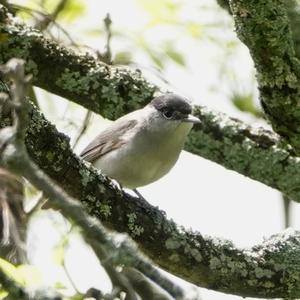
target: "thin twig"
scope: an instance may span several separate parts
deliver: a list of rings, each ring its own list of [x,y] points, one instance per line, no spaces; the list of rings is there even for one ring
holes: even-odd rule
[[[75,290],[76,294],[80,295],[81,293],[76,286],[76,285],[66,265],[65,260],[63,260],[62,266],[65,273],[70,283],[74,290]]]
[[[16,9],[21,10],[33,16],[35,12],[35,14],[37,14],[41,15],[43,17],[48,16],[50,19],[50,16],[39,10],[16,4],[12,4],[12,6]],[[51,20],[52,24],[60,30],[68,39],[71,45],[72,46],[77,48],[79,47],[77,43],[75,42],[71,36],[67,31],[67,30],[62,27],[59,23],[54,20]],[[51,35],[50,31],[47,30],[47,32],[50,36]],[[52,36],[54,39],[53,35]]]
[[[37,22],[36,21],[35,28],[36,28],[42,31],[46,29],[53,21],[55,21],[58,16],[65,7],[67,3],[70,0],[61,0],[57,5],[51,14],[44,14],[44,18],[41,20]]]
[[[171,280],[165,276],[156,268],[150,263],[145,260],[145,259],[138,250],[133,243],[128,240],[130,239],[124,239],[124,240],[119,247],[120,249],[119,253],[127,255],[127,266],[135,268],[154,282],[164,290],[168,292],[170,295],[176,299],[184,299],[184,292],[182,288],[177,285]],[[131,253],[135,253],[135,257],[132,257]]]
[[[99,59],[107,64],[111,65],[112,63],[112,59],[111,42],[112,34],[111,27],[112,21],[109,13],[107,13],[103,21],[105,26],[106,36],[105,52],[102,55],[98,50],[96,53]],[[81,137],[83,136],[87,129],[92,115],[92,111],[88,110],[86,114],[85,118],[76,138],[73,144],[72,149],[74,149],[78,143]]]
[[[130,281],[133,286],[142,299],[168,300],[170,300],[174,299],[174,298],[167,294],[167,292],[162,289],[152,281],[150,280],[142,273],[133,268],[124,268],[122,272],[123,272]]]
[[[284,219],[284,228],[287,228],[291,226],[291,218],[290,214],[291,208],[291,199],[287,196],[284,194],[282,194],[283,209]]]
[[[104,19],[105,28],[106,34],[106,40],[105,51],[103,56],[104,62],[106,62],[108,64],[112,64],[112,59],[111,42],[112,34],[111,29],[112,21],[109,13],[107,13],[105,18]]]
[[[72,146],[72,149],[74,149],[77,145],[82,136],[84,135],[87,129],[91,119],[92,113],[92,111],[91,110],[87,110],[83,123]]]

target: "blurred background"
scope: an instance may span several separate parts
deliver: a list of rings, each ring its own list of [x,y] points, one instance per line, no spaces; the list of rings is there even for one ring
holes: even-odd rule
[[[188,97],[196,104],[204,105],[240,119],[254,126],[270,127],[264,120],[259,104],[253,64],[247,48],[237,39],[232,19],[227,10],[220,7],[216,1],[200,0],[177,1],[173,0],[71,0],[67,1],[51,0],[9,1],[17,8],[17,16],[59,42],[78,51],[91,53],[107,63],[140,69],[147,79],[168,91],[172,91]],[[183,152],[175,168],[161,180],[139,190],[148,201],[166,212],[176,223],[208,235],[232,240],[239,247],[250,247],[288,226],[298,227],[300,222],[296,217],[300,209],[293,203],[289,204],[283,200],[281,194],[261,184],[199,157]],[[35,266],[33,272],[39,284],[59,288],[67,295],[71,296],[79,292],[83,293],[92,286],[109,292],[111,285],[90,249],[85,245],[77,231],[56,212],[40,211],[31,220],[29,226],[28,245],[30,262]],[[34,87],[32,93],[36,98],[36,102],[47,118],[55,124],[59,130],[70,136],[75,152],[79,153],[95,135],[110,122],[73,103]],[[175,279],[193,293],[200,293],[203,300],[242,299],[238,297],[197,288],[181,280]],[[39,192],[28,185],[25,191],[29,207],[39,196]],[[52,19],[44,17],[50,14]]]

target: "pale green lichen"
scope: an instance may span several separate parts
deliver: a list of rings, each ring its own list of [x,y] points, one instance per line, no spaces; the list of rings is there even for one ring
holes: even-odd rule
[[[130,232],[133,237],[138,236],[139,236],[144,232],[144,228],[141,226],[136,224],[137,217],[135,213],[129,213],[128,215],[127,213],[128,223],[128,227]]]
[[[169,260],[175,262],[175,263],[179,262],[181,258],[180,257],[178,254],[174,253],[169,257]]]
[[[69,146],[69,142],[66,140],[62,140],[60,144],[62,150],[64,150],[68,149]]]
[[[92,203],[94,203],[98,200],[97,199],[96,197],[91,195],[88,195],[84,198],[87,198],[85,199]]]
[[[264,284],[265,288],[270,289],[274,288],[275,286],[275,284],[274,283],[270,281],[266,281]]]
[[[45,155],[47,160],[52,161],[53,161],[53,159],[55,155],[53,152],[49,151],[47,151],[46,155]]]
[[[84,208],[87,212],[91,214],[93,212],[93,208],[91,207],[90,203],[86,202],[87,201],[82,201],[81,203]]]
[[[74,72],[73,72],[68,68],[66,68],[59,78],[55,81],[56,85],[68,91],[74,92],[75,91],[84,95],[88,95],[89,87],[88,82],[89,84],[90,79],[87,77],[83,77],[78,71]]]
[[[221,263],[219,259],[216,257],[212,257],[209,262],[209,265],[212,270],[215,270],[221,267]]]
[[[264,277],[268,278],[272,278],[272,277],[275,273],[275,272],[269,269],[264,269],[260,267],[256,267],[258,268],[255,268],[254,273],[255,271],[255,276],[260,279]]]
[[[173,238],[168,238],[165,242],[165,244],[166,248],[170,250],[174,250],[180,248],[181,244],[182,243],[178,240]]]
[[[189,252],[188,252],[196,261],[200,263],[201,262],[203,261],[203,258],[199,250],[195,248],[191,247],[190,249],[189,247]]]
[[[28,59],[26,62],[26,72],[32,75],[34,76],[32,77],[36,77],[38,74],[38,67],[36,63],[31,59]]]
[[[258,280],[256,279],[250,279],[246,281],[249,286],[257,287],[258,285]]]
[[[112,207],[108,204],[106,204],[102,203],[100,207],[100,213],[105,217],[109,217],[111,214]]]
[[[83,186],[87,186],[87,185],[90,180],[90,171],[88,169],[80,168],[79,171],[80,176],[81,174],[82,179],[81,181]]]

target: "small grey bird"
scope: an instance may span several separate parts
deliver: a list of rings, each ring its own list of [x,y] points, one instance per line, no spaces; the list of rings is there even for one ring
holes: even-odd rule
[[[159,179],[170,171],[176,162],[182,149],[187,136],[194,123],[200,123],[199,119],[192,115],[192,107],[187,99],[175,94],[166,94],[155,98],[147,105],[143,108],[130,113],[116,120],[95,138],[80,154],[83,159],[91,163],[105,174],[119,182],[122,186],[135,190],[139,196],[140,194],[134,189],[149,184]]]

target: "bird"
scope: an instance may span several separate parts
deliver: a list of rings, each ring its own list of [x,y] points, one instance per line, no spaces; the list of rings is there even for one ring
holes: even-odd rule
[[[188,134],[192,128],[194,124],[201,123],[200,119],[192,115],[192,106],[189,100],[182,96],[172,93],[167,93],[156,97],[148,104],[142,108],[127,114],[114,121],[88,144],[83,150],[80,155],[82,159],[89,162],[103,173],[109,177],[116,180],[122,187],[132,189],[138,196],[143,198],[137,190],[137,188],[147,185],[156,181],[168,173],[175,164],[178,159]]]

